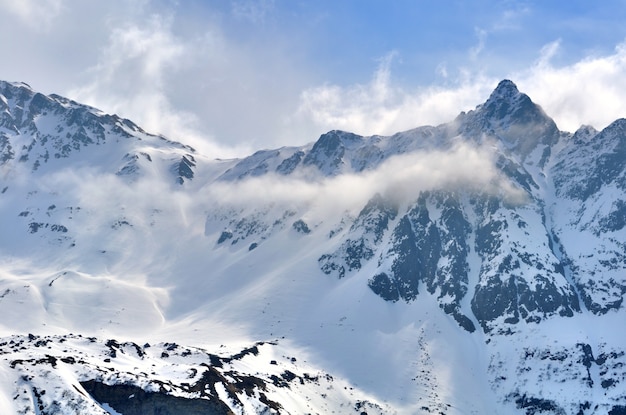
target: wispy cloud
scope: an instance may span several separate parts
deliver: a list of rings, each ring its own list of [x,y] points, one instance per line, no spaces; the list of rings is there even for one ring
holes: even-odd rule
[[[33,29],[46,31],[50,29],[54,19],[58,16],[62,9],[63,5],[63,0],[22,0],[18,1],[6,0],[0,0],[0,10],[4,9],[9,12],[18,17],[21,22]]]
[[[470,75],[451,86],[435,86],[422,88],[411,91],[394,84],[391,74],[391,66],[393,53],[382,60],[369,83],[364,85],[358,84],[349,86],[325,85],[308,89],[302,93],[298,114],[302,117],[308,117],[322,129],[343,129],[366,135],[381,134],[389,134],[427,124],[436,124],[450,121],[462,110],[474,107],[495,85],[493,81],[479,76],[473,79]]]
[[[475,31],[477,38],[477,43],[474,47],[470,48],[469,54],[471,59],[474,60],[478,59],[479,55],[484,50],[486,41],[488,34],[486,30],[480,28],[476,28]]]
[[[508,2],[507,6],[496,19],[492,27],[493,31],[508,30],[516,30],[521,28],[522,26],[520,22],[524,17],[530,15],[533,11],[526,1],[515,1],[513,2]]]
[[[253,146],[274,145],[288,136],[293,138],[297,133],[287,127],[288,115],[297,101],[297,92],[301,73],[294,71],[283,52],[254,47],[228,37],[225,33],[220,19],[205,15],[201,25],[184,26],[187,19],[197,23],[193,17],[181,15],[178,9],[156,10],[148,4],[140,7],[127,17],[108,20],[108,38],[99,47],[96,63],[83,73],[82,80],[66,93],[72,98],[131,119],[150,132],[163,134],[191,145],[208,155],[216,157],[242,156],[254,150]],[[236,2],[233,13],[244,19],[260,18],[271,11],[273,2],[260,3]]]
[[[228,147],[217,145],[207,133],[202,131],[197,113],[178,108],[172,104],[170,86],[167,81],[180,70],[189,65],[194,65],[198,49],[202,50],[211,39],[207,36],[191,41],[177,37],[172,30],[172,18],[159,15],[154,15],[140,25],[134,22],[128,22],[112,30],[108,45],[101,52],[98,64],[89,70],[91,81],[70,91],[69,95],[80,101],[105,108],[109,111],[130,116],[144,128],[151,132],[158,133],[181,140],[198,148],[208,154],[228,155]]]
[[[355,174],[347,174],[313,181],[290,176],[268,175],[250,178],[237,182],[217,182],[207,187],[208,195],[207,200],[214,200],[221,205],[242,207],[272,205],[293,206],[319,213],[321,217],[346,211],[360,210],[374,194],[378,193],[400,204],[407,203],[415,200],[421,192],[429,190],[445,190],[474,189],[508,197],[513,202],[518,203],[524,200],[523,194],[501,175],[495,166],[493,148],[489,146],[477,146],[460,139],[452,149],[424,151],[392,157],[376,169]]]
[[[561,129],[573,131],[585,123],[601,129],[616,119],[626,117],[626,101],[622,92],[626,89],[626,43],[619,44],[612,54],[601,56],[591,56],[567,66],[556,66],[551,63],[552,57],[560,50],[560,42],[553,42],[545,46],[540,57],[530,69],[514,75],[518,81],[518,85],[546,110],[548,114],[554,118]]]
[[[443,85],[409,89],[394,82],[389,58],[382,61],[369,83],[344,86],[327,84],[305,90],[301,96],[299,115],[310,118],[319,128],[328,130],[338,128],[366,135],[389,134],[427,124],[431,125],[451,121],[459,112],[470,110],[485,100],[500,80],[506,78],[511,79],[552,117],[561,129],[572,132],[585,123],[601,129],[616,119],[626,117],[626,102],[622,93],[626,88],[626,43],[619,44],[612,54],[586,57],[572,64],[557,66],[552,63],[553,58],[561,52],[561,40],[556,40],[545,45],[538,53],[538,58],[527,69],[503,74],[499,78],[463,67],[454,77],[446,64],[439,67],[439,74],[447,81]]]
[[[231,6],[233,15],[238,18],[257,24],[264,23],[269,15],[275,7],[275,0],[234,0]]]

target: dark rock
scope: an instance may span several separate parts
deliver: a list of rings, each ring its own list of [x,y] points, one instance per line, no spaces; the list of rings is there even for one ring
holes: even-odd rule
[[[526,415],[533,415],[543,413],[548,413],[556,415],[564,415],[567,413],[553,401],[551,400],[533,397],[528,397],[525,393],[524,395],[516,397],[515,401],[517,408],[525,410]]]
[[[292,224],[292,228],[298,232],[301,233],[305,234],[309,234],[311,231],[307,224],[301,219],[299,219]]]
[[[439,230],[430,219],[423,197],[418,202],[405,216],[400,219],[391,236],[391,246],[386,255],[393,259],[388,275],[393,290],[397,290],[400,297],[406,301],[413,301],[419,293],[419,285],[420,281],[427,283],[435,278],[437,269],[437,264],[441,256],[441,239]],[[385,297],[393,297],[394,293],[390,292]]]
[[[333,274],[342,279],[346,272],[350,272],[361,269],[362,265],[373,258],[375,251],[382,240],[383,234],[388,228],[389,222],[397,216],[397,207],[384,199],[377,193],[361,211],[351,226],[348,238],[342,244],[333,254],[324,254],[318,260],[321,270],[327,274]]]
[[[387,301],[395,302],[400,299],[400,295],[397,287],[395,281],[392,281],[387,274],[381,273],[376,275],[368,281],[368,285],[373,292],[378,295],[382,298]]]
[[[616,405],[609,411],[609,415],[626,415],[626,405]]]
[[[313,146],[309,153],[303,159],[302,164],[306,166],[316,166],[320,171],[324,171],[328,174],[337,174],[341,165],[343,164],[343,157],[347,146],[353,145],[362,141],[362,137],[355,134],[341,131],[333,130],[321,136]]]
[[[99,403],[106,403],[116,411],[125,415],[143,415],[147,414],[170,415],[232,415],[230,408],[216,396],[210,399],[188,398],[177,397],[158,392],[147,392],[137,386],[129,385],[109,385],[93,380],[81,382],[81,386]]]
[[[188,154],[183,156],[179,162],[174,165],[174,171],[177,176],[176,180],[179,184],[183,184],[185,179],[189,180],[193,179],[194,175],[193,169],[196,165],[195,158],[191,155]]]
[[[220,244],[232,238],[233,237],[233,233],[229,231],[223,231],[218,239],[217,244]]]
[[[283,175],[287,175],[293,172],[302,160],[304,156],[304,151],[297,151],[292,155],[281,162],[276,168],[276,172]]]

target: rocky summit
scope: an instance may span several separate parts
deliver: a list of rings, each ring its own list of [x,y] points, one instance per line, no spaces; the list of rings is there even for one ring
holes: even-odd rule
[[[600,131],[585,125],[573,133],[561,131],[550,117],[510,80],[503,80],[484,103],[443,125],[419,127],[389,136],[361,136],[335,129],[308,145],[261,150],[245,158],[222,160],[165,137],[148,133],[132,122],[56,95],[44,96],[22,83],[0,82],[0,297],[1,327],[0,412],[26,414],[299,414],[310,413],[401,414],[626,414],[626,337],[620,330],[626,316],[626,120],[619,119]]]

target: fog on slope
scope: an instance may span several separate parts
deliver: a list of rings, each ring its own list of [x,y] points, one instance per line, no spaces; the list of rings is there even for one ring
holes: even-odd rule
[[[330,177],[319,177],[312,171],[286,176],[274,174],[246,178],[236,182],[213,182],[205,188],[209,200],[214,200],[220,205],[246,208],[271,204],[305,207],[323,218],[347,212],[357,213],[376,193],[400,205],[413,202],[424,191],[440,189],[449,190],[476,190],[499,195],[513,204],[524,203],[525,193],[500,174],[495,164],[494,149],[490,144],[476,145],[460,138],[449,150],[433,149],[392,156],[374,170],[366,170],[359,173],[351,173]]]

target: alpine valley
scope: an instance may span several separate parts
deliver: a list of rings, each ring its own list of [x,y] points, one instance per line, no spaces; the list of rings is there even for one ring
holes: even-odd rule
[[[243,159],[215,159],[179,142],[149,133],[132,122],[56,95],[42,95],[23,83],[0,83],[0,414],[95,414],[511,414],[626,415],[626,313],[623,302],[626,291],[626,119],[617,120],[601,131],[585,125],[574,133],[560,131],[553,120],[510,81],[503,80],[484,103],[440,126],[424,126],[390,136],[364,136],[332,130],[309,145],[259,151]]]

